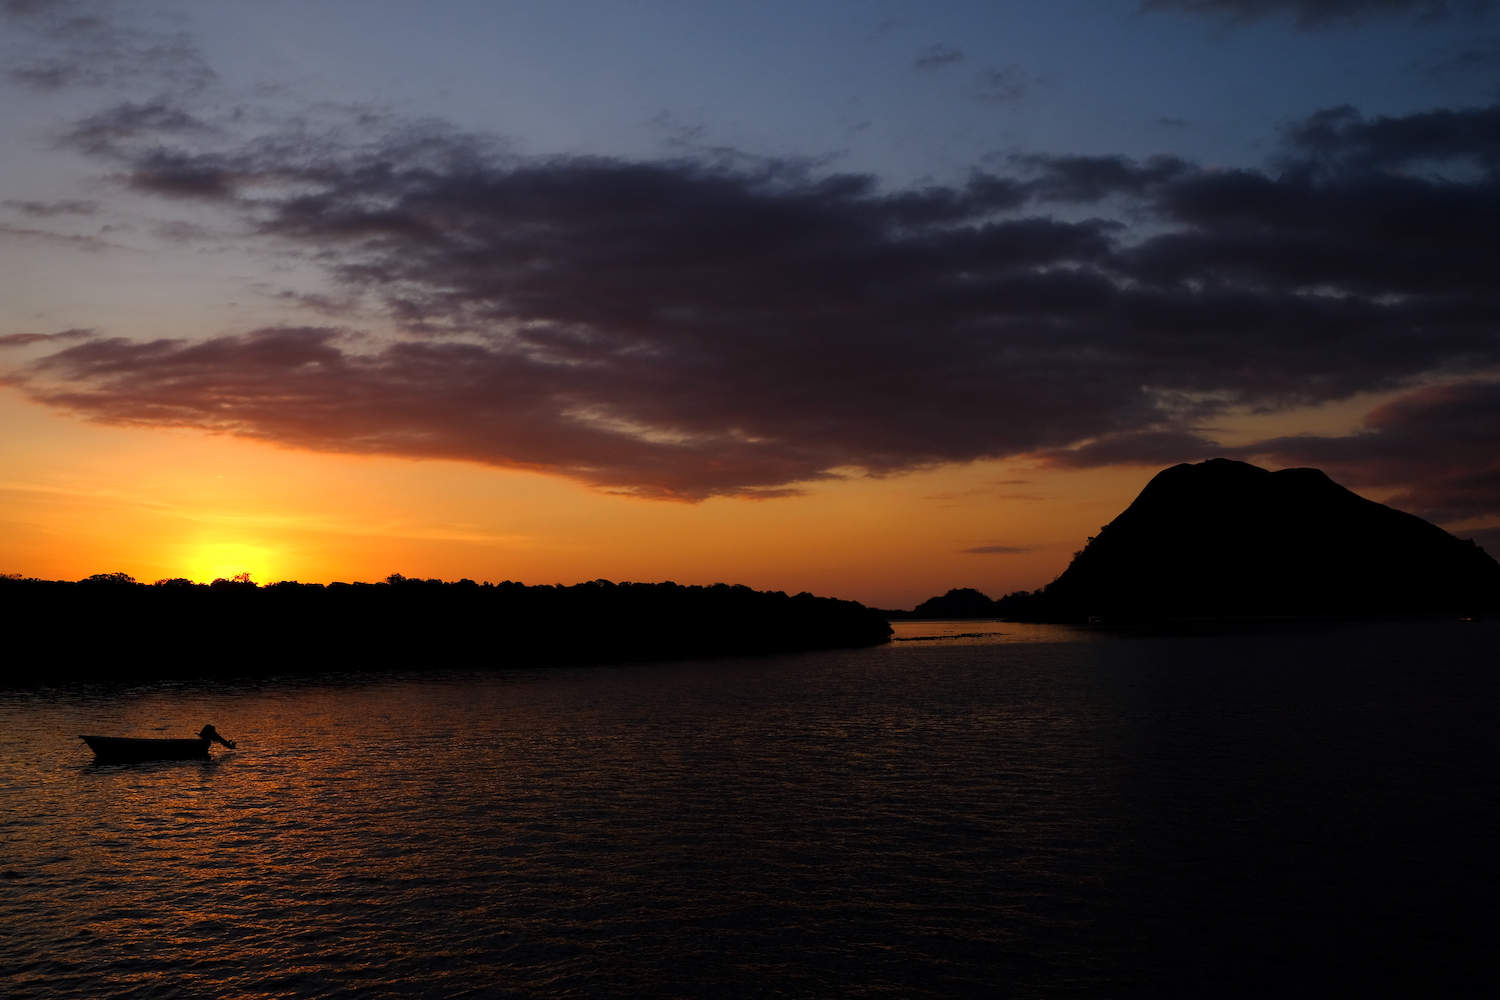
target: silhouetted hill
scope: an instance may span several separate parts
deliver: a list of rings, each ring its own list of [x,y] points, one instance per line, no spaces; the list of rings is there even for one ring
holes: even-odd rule
[[[887,618],[892,620],[909,619],[977,619],[997,617],[996,603],[980,591],[970,588],[956,588],[949,590],[946,594],[928,599],[909,612],[901,611],[883,611]]]
[[[1463,612],[1500,608],[1500,565],[1473,542],[1461,540],[1427,521],[1355,495],[1313,468],[1285,469],[1274,473],[1243,462],[1217,459],[1167,468],[1151,480],[1134,502],[1081,550],[1063,574],[1040,592],[1009,595],[996,603],[1005,616],[1040,620],[1125,619],[1267,615],[1349,615]]]
[[[201,586],[182,579],[142,585],[121,574],[102,574],[78,583],[0,578],[0,597],[12,629],[12,648],[24,632],[33,657],[12,656],[0,670],[0,682],[289,673],[321,670],[486,668],[538,664],[636,661],[760,654],[871,645],[887,641],[891,630],[879,613],[852,601],[752,590],[745,586],[610,583],[602,580],[568,587],[411,580],[397,575],[380,584],[269,584],[224,580]]]

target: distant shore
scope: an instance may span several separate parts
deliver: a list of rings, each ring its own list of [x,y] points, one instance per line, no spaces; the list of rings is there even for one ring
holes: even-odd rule
[[[888,641],[892,630],[881,613],[855,602],[727,585],[684,586],[673,583],[617,583],[601,580],[567,586],[409,579],[395,574],[383,583],[328,584],[276,583],[260,586],[244,579],[197,584],[182,579],[143,585],[117,573],[75,582],[0,577],[0,594],[15,629],[32,637],[33,658],[12,657],[0,671],[4,683],[219,677],[368,669],[432,669],[645,661],[754,655],[876,645]]]

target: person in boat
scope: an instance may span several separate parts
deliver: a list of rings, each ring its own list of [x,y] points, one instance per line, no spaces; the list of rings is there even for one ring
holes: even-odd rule
[[[217,731],[213,725],[208,724],[198,734],[199,738],[218,743],[230,749],[236,749],[236,743],[222,737]]]

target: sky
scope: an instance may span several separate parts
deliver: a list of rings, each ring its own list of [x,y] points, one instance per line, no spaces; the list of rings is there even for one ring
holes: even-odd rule
[[[0,0],[0,571],[60,580],[123,571],[139,579],[378,580],[390,575],[555,584],[594,579],[742,584],[905,608],[954,586],[999,594],[1043,585],[1164,466],[1218,456],[1326,470],[1339,483],[1500,549],[1500,4],[1481,0],[527,0],[224,0],[218,3]]]

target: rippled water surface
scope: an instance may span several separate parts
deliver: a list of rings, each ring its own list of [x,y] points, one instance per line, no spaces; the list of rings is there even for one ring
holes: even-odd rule
[[[0,691],[0,994],[11,997],[1023,997],[1455,995],[1493,977],[1500,840],[1500,628],[1494,623],[1415,622],[1259,633],[1184,636],[1116,635],[995,623],[903,623],[890,647],[751,660],[483,673],[341,675],[217,685]],[[208,721],[240,745],[209,760],[98,766],[76,735],[190,735]]]

